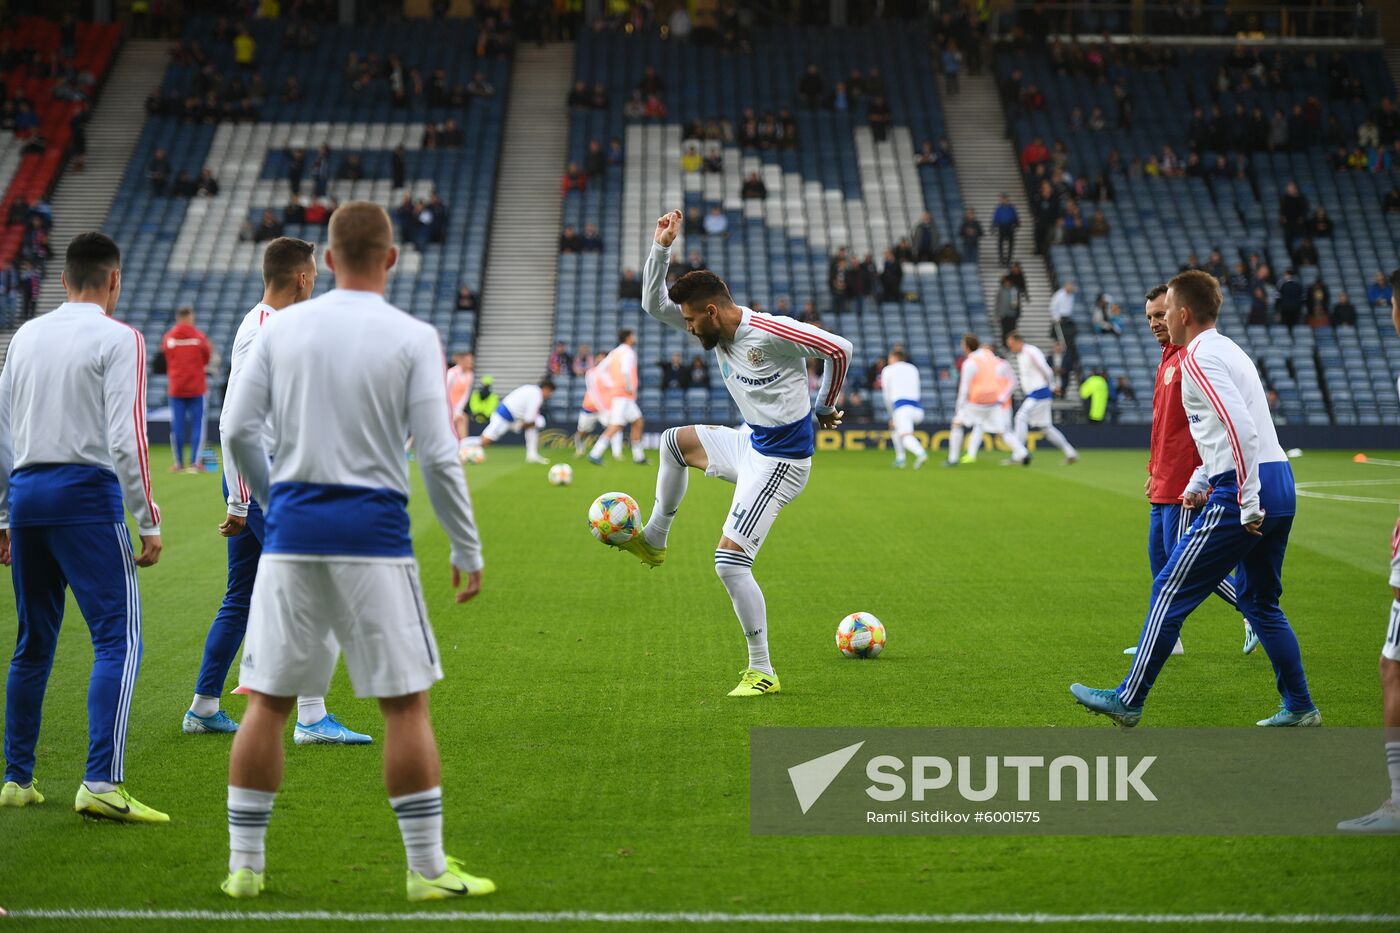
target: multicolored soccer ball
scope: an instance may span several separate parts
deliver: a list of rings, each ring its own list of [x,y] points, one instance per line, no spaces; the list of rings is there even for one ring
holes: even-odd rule
[[[588,516],[589,528],[594,537],[602,543],[615,546],[626,544],[640,533],[642,525],[640,508],[632,497],[623,492],[608,492],[598,497],[591,505]]]
[[[869,613],[857,612],[843,618],[839,624],[836,635],[836,644],[841,654],[846,658],[859,659],[874,658],[879,656],[883,650],[886,640],[886,629],[879,619]]]
[[[465,448],[463,458],[465,463],[472,464],[480,464],[484,462],[486,458],[486,454],[484,448],[480,445],[475,444]]]
[[[573,476],[573,470],[571,466],[567,464],[560,463],[552,466],[548,473],[548,481],[551,485],[558,486],[566,486],[571,484]]]

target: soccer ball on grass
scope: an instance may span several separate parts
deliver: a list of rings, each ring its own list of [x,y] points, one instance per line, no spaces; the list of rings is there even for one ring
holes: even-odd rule
[[[571,484],[573,476],[573,470],[571,466],[567,464],[560,463],[552,466],[548,473],[548,481],[551,485],[558,486],[566,486]]]
[[[886,640],[885,628],[878,618],[869,613],[857,612],[844,617],[839,624],[836,635],[836,643],[839,651],[845,658],[862,659],[878,657],[883,650]]]

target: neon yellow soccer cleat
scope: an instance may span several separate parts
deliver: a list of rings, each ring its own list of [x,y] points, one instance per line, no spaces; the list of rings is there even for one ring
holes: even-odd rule
[[[738,685],[726,695],[745,697],[779,692],[781,688],[777,675],[753,669],[746,669],[741,674],[741,679]]]
[[[113,791],[100,794],[92,793],[85,784],[81,784],[74,803],[74,810],[87,819],[102,819],[128,823],[159,824],[170,823],[170,818],[167,814],[153,809],[134,799],[123,786],[119,785]]]
[[[230,873],[221,885],[221,889],[229,896],[236,899],[243,899],[257,897],[263,890],[265,885],[264,874],[253,872],[251,868],[244,867],[235,872]]]
[[[977,457],[971,454],[965,453],[959,458],[959,464],[972,464],[977,462]]]
[[[627,543],[619,546],[621,549],[631,552],[649,567],[657,567],[666,560],[666,547],[657,548],[647,543],[644,532],[638,534]]]
[[[496,891],[496,884],[489,879],[471,875],[466,871],[463,862],[448,855],[446,871],[437,878],[429,879],[411,870],[407,872],[406,882],[407,898],[411,901],[441,900],[461,896],[484,896]]]
[[[0,790],[0,807],[14,807],[18,808],[30,805],[42,804],[46,798],[38,791],[36,781],[31,780],[29,787],[22,787],[13,781],[6,782]]]

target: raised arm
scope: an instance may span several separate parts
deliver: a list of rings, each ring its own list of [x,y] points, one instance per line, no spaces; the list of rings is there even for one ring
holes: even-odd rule
[[[147,446],[145,345],[141,334],[133,328],[114,333],[105,349],[103,397],[106,417],[109,454],[121,485],[126,506],[137,522],[138,534],[143,537],[158,536],[160,532],[160,512],[152,496]]]
[[[649,315],[667,325],[683,331],[687,329],[681,309],[676,303],[670,300],[666,283],[666,277],[670,262],[670,249],[681,229],[683,218],[680,210],[674,210],[658,219],[653,242],[644,268],[642,306]]]
[[[460,574],[468,574],[468,584],[457,593],[457,602],[465,602],[479,592],[483,564],[480,541],[462,470],[457,458],[458,442],[453,432],[443,373],[443,357],[436,335],[430,333],[415,347],[409,379],[408,407],[409,423],[421,472],[431,505],[450,542],[450,557],[454,590],[460,586]]]

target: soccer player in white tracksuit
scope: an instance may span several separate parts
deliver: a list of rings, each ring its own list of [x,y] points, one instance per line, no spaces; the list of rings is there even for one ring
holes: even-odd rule
[[[1295,510],[1294,480],[1288,458],[1279,444],[1260,377],[1250,357],[1214,327],[1222,300],[1218,281],[1201,270],[1180,273],[1169,283],[1167,324],[1171,344],[1182,346],[1182,403],[1202,462],[1182,496],[1187,508],[1203,507],[1153,582],[1150,604],[1130,671],[1118,688],[1095,690],[1076,683],[1070,688],[1077,701],[1092,711],[1106,715],[1125,726],[1136,725],[1155,679],[1175,647],[1184,620],[1236,566],[1238,607],[1252,625],[1273,666],[1281,701],[1279,709],[1257,725],[1278,727],[1322,725],[1321,715],[1310,697],[1298,642],[1278,603],[1282,591],[1281,572]]]
[[[1027,465],[1031,456],[1025,447],[1030,427],[1041,430],[1045,438],[1064,453],[1067,464],[1078,461],[1077,450],[1053,424],[1052,395],[1051,384],[1054,378],[1054,372],[1042,351],[1036,346],[1026,343],[1017,332],[1013,331],[1005,337],[1007,348],[1017,357],[1020,386],[1025,398],[1015,416],[1015,429],[1019,450],[1026,451],[1022,456],[1013,455],[1013,461]]]
[[[843,414],[836,409],[851,356],[849,341],[813,326],[735,305],[725,284],[710,271],[689,272],[667,293],[665,281],[671,246],[682,227],[683,214],[677,209],[659,218],[643,277],[643,309],[665,325],[691,333],[715,354],[719,371],[746,424],[741,428],[703,425],[667,429],[662,439],[655,505],[643,532],[625,546],[651,567],[663,562],[670,527],[686,492],[690,466],[735,484],[736,488],[715,555],[715,569],[727,591],[746,638],[749,662],[731,696],[757,696],[781,689],[769,656],[765,599],[752,574],[752,565],[780,510],[793,501],[807,484],[814,447],[813,405],[807,382],[806,360],[819,357],[826,361],[815,408],[818,422],[827,429],[839,425]]]
[[[220,709],[220,700],[230,666],[244,639],[256,575],[265,537],[264,514],[235,470],[225,445],[223,489],[227,514],[218,531],[227,538],[227,591],[208,633],[192,702],[181,723],[185,734],[234,733],[239,725]],[[315,244],[289,236],[272,240],[263,252],[262,268],[265,288],[262,300],[246,314],[236,334],[232,352],[226,395],[231,395],[241,377],[242,368],[266,321],[282,309],[312,296],[316,278]],[[370,736],[350,730],[327,712],[323,696],[298,697],[298,714],[294,737],[295,744],[371,744]],[[220,417],[220,435],[226,431],[227,406]]]
[[[920,469],[927,460],[927,454],[913,434],[914,428],[924,420],[919,371],[906,357],[901,349],[893,349],[888,356],[889,363],[881,372],[881,390],[891,421],[892,444],[895,450],[894,467],[901,468],[906,465],[906,453],[914,455],[914,469]]]
[[[513,431],[523,431],[526,450],[526,463],[549,464],[548,460],[538,453],[539,430],[544,426],[543,406],[552,395],[556,386],[548,376],[536,384],[528,384],[517,387],[505,396],[492,414],[486,427],[478,438],[469,438],[466,443],[487,447],[499,440],[507,433]]]
[[[603,453],[610,443],[615,460],[622,458],[623,427],[630,427],[630,439],[634,463],[644,464],[646,460],[642,442],[644,419],[636,400],[638,392],[638,361],[635,346],[637,340],[634,330],[624,329],[618,333],[619,344],[607,355],[599,368],[602,370],[600,388],[608,399],[608,407],[604,418],[605,430],[590,452],[590,462],[601,466]]]
[[[389,217],[379,205],[354,201],[338,208],[331,220],[326,263],[336,276],[336,289],[281,311],[265,322],[227,403],[225,442],[237,472],[266,513],[266,538],[256,580],[240,671],[250,702],[233,744],[228,786],[229,874],[221,887],[233,898],[256,897],[264,887],[264,838],[283,770],[282,730],[297,696],[324,696],[341,653],[357,696],[377,698],[385,720],[384,779],[407,851],[407,897],[422,900],[494,891],[491,881],[473,877],[443,852],[440,765],[428,712],[427,690],[443,676],[438,649],[427,617],[410,535],[408,473],[403,444],[411,436],[430,503],[450,542],[451,579],[460,604],[480,591],[481,549],[449,414],[441,346],[435,329],[387,303],[382,295],[396,256]]]
[[[123,787],[129,715],[142,652],[142,618],[136,567],[154,566],[161,554],[160,511],[152,498],[146,428],[146,356],[140,332],[111,318],[121,293],[120,250],[111,239],[97,232],[75,236],[66,251],[63,281],[69,300],[50,313],[26,322],[14,335],[0,382],[0,562],[11,566],[18,622],[17,642],[7,676],[4,745],[6,766],[0,806],[22,806],[44,802],[33,780],[42,706],[57,647],[67,591],[71,590],[90,631],[94,659],[88,687],[89,745],[85,773],[73,807],[86,816],[145,823],[168,823],[169,817],[134,800]],[[142,550],[134,554],[122,506],[135,517]]]
[[[585,391],[582,401],[574,437],[577,457],[582,457],[586,452],[586,437],[595,430],[606,417],[606,393],[603,384],[603,375],[602,364],[607,355],[600,352],[593,357],[591,366],[584,375]]]

